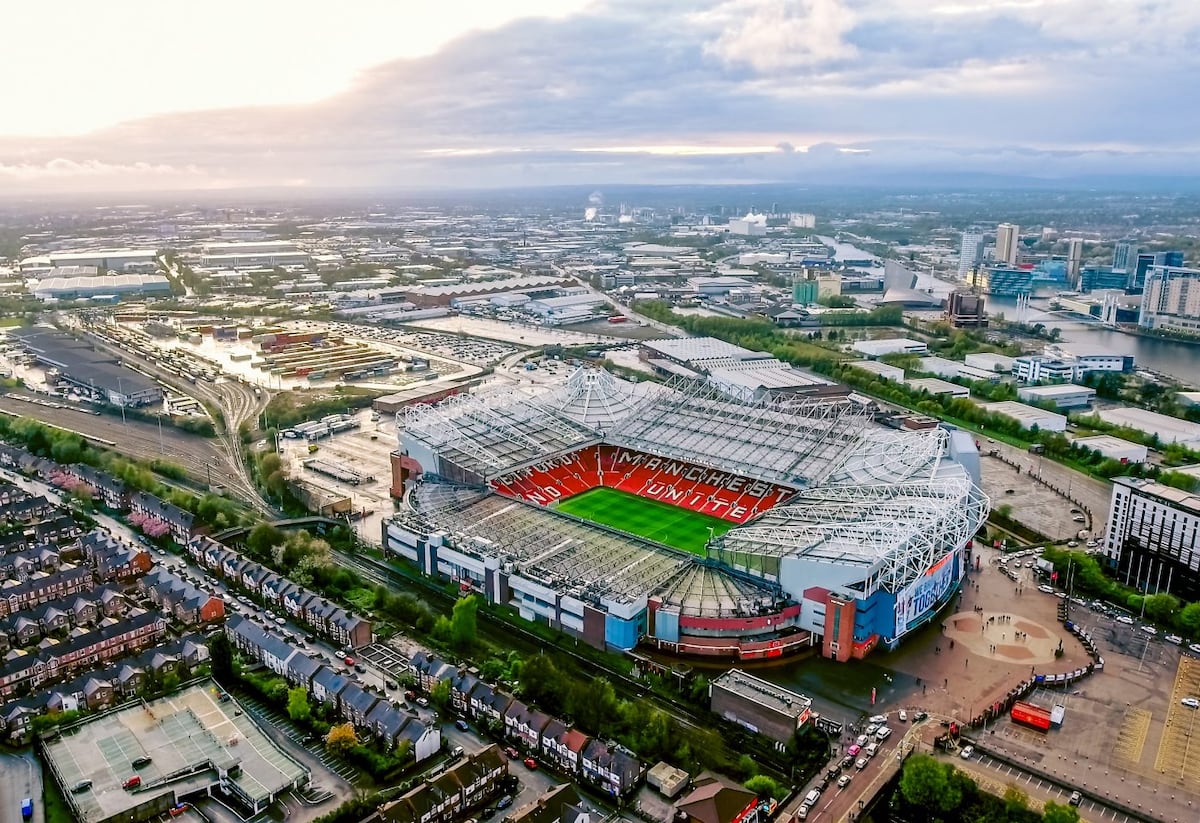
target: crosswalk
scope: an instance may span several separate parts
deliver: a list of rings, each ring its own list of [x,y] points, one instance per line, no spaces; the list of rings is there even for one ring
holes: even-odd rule
[[[355,783],[360,776],[357,769],[334,756],[326,750],[321,740],[305,742],[308,733],[297,728],[286,714],[273,707],[266,705],[256,698],[239,695],[238,702],[258,720],[265,725],[269,725],[315,757],[326,769],[349,783]]]

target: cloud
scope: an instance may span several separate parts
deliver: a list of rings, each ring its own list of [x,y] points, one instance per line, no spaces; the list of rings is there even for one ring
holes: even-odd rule
[[[704,45],[704,51],[727,63],[748,65],[760,72],[801,68],[856,56],[856,49],[844,38],[855,24],[855,14],[840,0],[727,0],[715,8],[695,17],[701,25],[716,24],[722,31],[716,39]]]
[[[1103,11],[1076,0],[1015,0],[953,4],[951,0],[799,0],[791,3],[743,0],[646,0],[638,5],[601,0],[579,14],[522,20],[461,36],[433,54],[376,66],[346,92],[315,103],[196,112],[133,121],[95,134],[42,140],[0,140],[0,179],[28,188],[69,186],[72,179],[141,185],[200,185],[386,187],[462,187],[556,183],[672,182],[802,180],[944,170],[1051,177],[1099,172],[1200,172],[1200,109],[1185,105],[1200,66],[1200,3],[1103,4]],[[1126,48],[1119,34],[1128,25],[1142,26],[1127,35],[1138,43],[1160,42],[1163,48]],[[1178,14],[1175,20],[1161,20],[1154,7]]]

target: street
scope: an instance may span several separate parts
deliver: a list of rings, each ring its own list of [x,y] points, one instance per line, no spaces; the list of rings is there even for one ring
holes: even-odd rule
[[[44,808],[41,767],[32,751],[26,750],[20,753],[0,753],[0,823],[18,823],[22,821],[21,810],[22,799],[32,798],[34,808],[33,823],[41,823],[44,819]]]

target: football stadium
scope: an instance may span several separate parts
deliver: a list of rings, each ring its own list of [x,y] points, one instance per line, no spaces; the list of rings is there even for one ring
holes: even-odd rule
[[[406,409],[398,417],[399,450],[392,456],[403,505],[382,527],[385,549],[434,575],[600,647],[628,650],[643,644],[673,653],[744,660],[773,657],[812,647],[834,660],[862,658],[878,645],[893,647],[908,633],[929,620],[956,594],[968,564],[971,541],[987,516],[988,502],[980,490],[978,451],[969,433],[946,427],[909,431],[878,426],[871,403],[848,393],[815,395],[742,388],[699,375],[680,375],[663,384],[629,382],[597,369],[579,368],[558,386],[485,389]]]

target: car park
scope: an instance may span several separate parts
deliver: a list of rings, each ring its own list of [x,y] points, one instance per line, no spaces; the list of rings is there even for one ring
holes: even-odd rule
[[[1079,806],[1082,801],[1082,794],[1078,791],[1073,791],[1069,798],[1068,802],[1070,806]]]

